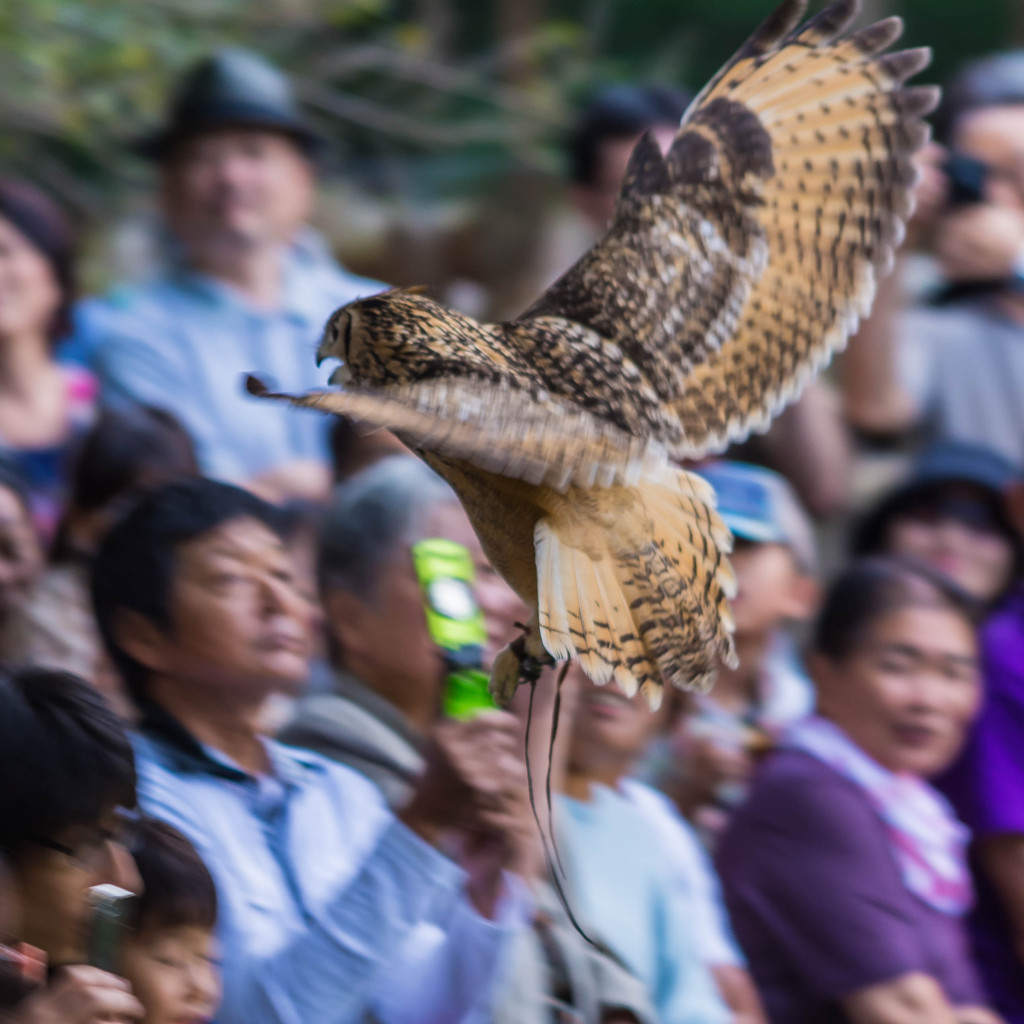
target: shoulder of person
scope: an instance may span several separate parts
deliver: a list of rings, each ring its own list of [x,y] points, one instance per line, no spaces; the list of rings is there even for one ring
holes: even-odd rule
[[[818,836],[832,833],[839,837],[862,829],[865,822],[875,821],[876,815],[867,797],[857,785],[809,754],[794,750],[782,749],[768,756],[755,776],[748,799],[735,815],[735,822],[766,827],[779,834],[811,832]]]
[[[976,343],[978,327],[983,326],[990,328],[994,323],[1014,328],[1011,322],[1000,316],[983,301],[976,298],[956,300],[941,304],[922,304],[913,306],[904,311],[901,322],[904,330],[931,341],[960,340]],[[1015,328],[1023,335],[1024,328]]]

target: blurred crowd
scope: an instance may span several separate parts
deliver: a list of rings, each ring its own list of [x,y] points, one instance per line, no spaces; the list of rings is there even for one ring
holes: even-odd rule
[[[61,209],[29,181],[0,180],[0,1021],[21,1023],[338,1024],[355,1021],[646,1024],[1024,1024],[1024,53],[1001,54],[969,66],[948,89],[939,140],[922,154],[918,206],[896,266],[835,371],[811,385],[762,437],[694,469],[712,482],[734,541],[737,668],[723,667],[711,693],[671,693],[657,712],[613,683],[596,688],[572,665],[519,690],[509,710],[461,714],[497,652],[517,635],[528,610],[489,565],[453,492],[393,436],[247,396],[240,380],[254,371],[288,392],[326,384],[312,357],[325,320],[341,304],[387,287],[341,268],[311,224],[320,146],[283,76],[256,54],[228,48],[200,62],[179,84],[162,127],[137,145],[152,162],[163,224],[153,271],[98,298],[75,294],[75,238]],[[617,85],[594,96],[570,139],[566,211],[529,276],[538,292],[602,233],[632,145],[647,130],[666,147],[688,99],[672,89]]]

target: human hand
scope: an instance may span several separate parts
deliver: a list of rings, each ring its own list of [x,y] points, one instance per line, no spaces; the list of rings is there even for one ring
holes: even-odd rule
[[[132,994],[128,981],[90,966],[80,965],[61,969],[53,983],[29,996],[19,1007],[13,1017],[14,1024],[101,1024],[101,1022],[142,1020],[145,1012],[141,1004]]]
[[[506,825],[525,788],[525,768],[518,750],[518,724],[512,715],[496,711],[482,714],[468,721],[445,720],[434,730],[426,757],[426,765],[410,801],[398,817],[429,842],[436,844],[442,832],[453,830],[466,834],[488,833]]]
[[[939,223],[935,239],[935,251],[945,276],[954,281],[980,281],[1009,279],[1024,248],[1024,213],[1012,208],[984,203],[968,206],[951,212]]]
[[[1003,1018],[988,1008],[979,1006],[961,1006],[955,1008],[958,1024],[1004,1024]]]

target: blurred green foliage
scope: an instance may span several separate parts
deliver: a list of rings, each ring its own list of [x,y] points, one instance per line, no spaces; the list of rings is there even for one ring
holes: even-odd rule
[[[557,170],[561,136],[578,101],[597,83],[615,79],[659,80],[698,86],[766,14],[771,0],[720,0],[683,4],[678,0],[6,0],[0,6],[0,161],[7,170],[33,176],[86,216],[107,215],[112,201],[143,179],[143,167],[130,155],[129,142],[159,121],[171,83],[194,59],[228,41],[260,49],[291,73],[313,119],[334,142],[335,163],[378,190],[417,198],[461,194],[513,165]],[[1006,44],[1020,28],[1015,0],[867,0],[870,14],[905,13],[908,43],[934,46],[939,80],[966,57]]]

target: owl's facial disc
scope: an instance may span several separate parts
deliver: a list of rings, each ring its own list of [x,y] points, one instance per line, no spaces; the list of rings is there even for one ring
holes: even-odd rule
[[[328,383],[346,385],[352,383],[351,364],[354,315],[347,309],[339,312],[328,324],[318,348],[316,361],[318,366],[326,359],[339,359],[343,363],[331,375]]]

